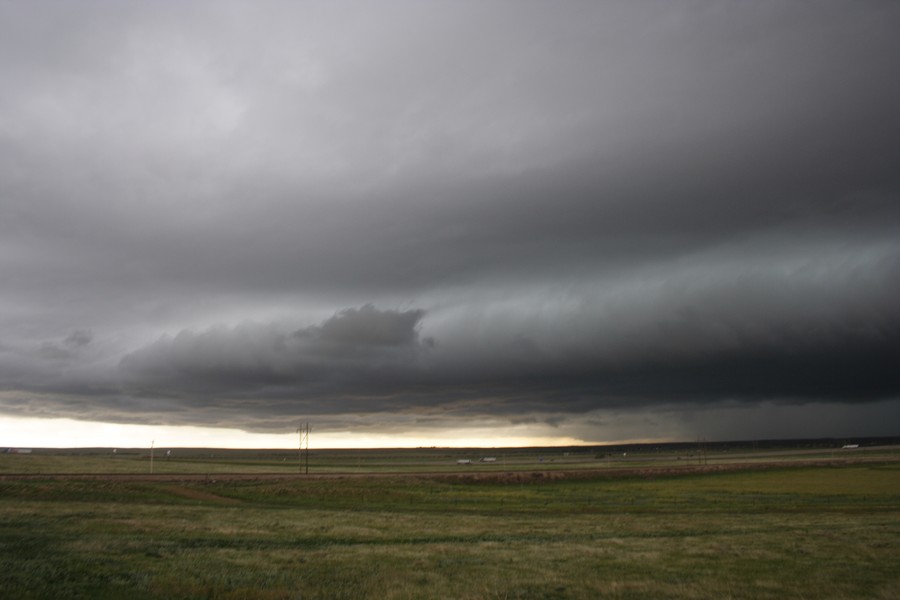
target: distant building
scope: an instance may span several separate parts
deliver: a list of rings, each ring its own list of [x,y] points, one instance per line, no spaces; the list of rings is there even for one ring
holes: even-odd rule
[[[497,459],[494,457],[483,457],[481,460],[481,462],[487,463],[491,463],[496,462]]]
[[[469,459],[459,459],[458,461],[457,459],[457,464],[462,465],[466,464],[470,464],[473,462]]]
[[[31,454],[33,449],[18,448],[7,448],[5,453],[16,454]]]

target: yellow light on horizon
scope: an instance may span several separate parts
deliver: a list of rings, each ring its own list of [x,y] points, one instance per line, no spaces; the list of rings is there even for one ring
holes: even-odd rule
[[[107,447],[114,448],[147,447],[154,439],[156,447],[203,447],[249,449],[259,448],[292,449],[298,445],[296,431],[279,434],[252,433],[234,429],[187,426],[169,426],[108,423],[67,419],[1,416],[0,421],[0,447],[46,448]],[[386,434],[355,433],[351,431],[335,432],[317,432],[313,422],[310,447],[316,449],[361,448],[470,447],[493,448],[507,447],[591,445],[597,443],[566,436],[543,435],[517,426],[509,426],[506,430],[469,428]]]

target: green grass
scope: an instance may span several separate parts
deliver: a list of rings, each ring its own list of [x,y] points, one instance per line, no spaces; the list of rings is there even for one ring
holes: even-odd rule
[[[553,448],[460,449],[448,448],[423,448],[419,449],[389,449],[343,450],[315,449],[310,452],[310,470],[320,472],[395,472],[449,470],[458,470],[457,459],[468,459],[474,461],[466,469],[505,470],[538,467],[549,469],[607,466],[627,466],[634,461],[624,461],[619,453],[608,457],[603,449],[593,448],[561,449]],[[166,458],[166,448],[157,448],[155,452],[154,469],[160,472],[295,472],[306,466],[306,455],[298,456],[298,449],[258,450],[183,448],[168,449],[173,453]],[[109,448],[83,448],[79,449],[36,449],[30,454],[0,454],[0,472],[42,472],[46,473],[85,472],[150,472],[150,449],[120,449],[114,454]],[[679,460],[678,453],[644,453],[632,451],[632,457],[662,458],[672,462]],[[495,463],[479,463],[480,458],[494,456]]]
[[[646,467],[663,468],[682,468],[700,464],[727,465],[751,462],[789,463],[801,460],[900,459],[900,446],[876,446],[849,451],[833,448],[813,448],[800,451],[793,447],[758,452],[744,449],[712,451],[697,455],[695,448],[649,447],[628,448],[627,456],[601,447],[587,448],[448,449],[444,448],[370,450],[315,450],[310,453],[309,472],[313,474],[334,473],[381,473],[454,472],[462,470],[475,473],[544,471],[549,472],[602,469],[611,471]],[[156,448],[153,464],[153,474],[210,474],[237,473],[296,474],[306,470],[306,456],[298,457],[297,450],[239,450],[176,448],[166,458],[166,448]],[[115,455],[110,448],[65,450],[37,449],[31,454],[0,454],[0,474],[56,474],[61,473],[118,474],[151,473],[150,449],[121,449]],[[497,462],[481,463],[479,458],[492,455]],[[473,464],[462,466],[457,464],[458,459],[471,459]]]
[[[25,598],[649,598],[900,598],[900,469],[895,462],[862,466],[799,468],[646,478],[551,479],[524,477],[504,483],[428,477],[301,479],[267,481],[165,482],[37,480],[0,480],[0,597]]]

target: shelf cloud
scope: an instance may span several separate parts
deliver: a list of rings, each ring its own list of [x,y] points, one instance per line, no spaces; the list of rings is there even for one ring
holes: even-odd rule
[[[325,431],[537,424],[591,442],[619,423],[630,438],[665,437],[666,421],[680,420],[675,435],[697,435],[688,422],[700,410],[706,436],[739,435],[729,414],[790,415],[798,436],[836,432],[841,420],[860,434],[887,434],[884,415],[899,415],[900,279],[900,40],[900,7],[887,2],[663,2],[484,2],[306,3],[232,2],[137,5],[88,0],[76,6],[5,3],[0,13],[0,414],[117,422],[187,424],[279,432],[289,420],[314,417]]]

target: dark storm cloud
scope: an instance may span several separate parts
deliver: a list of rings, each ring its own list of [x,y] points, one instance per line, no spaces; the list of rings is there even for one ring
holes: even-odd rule
[[[292,386],[297,393],[309,385],[313,388],[336,381],[345,385],[360,382],[369,385],[381,379],[394,379],[398,367],[404,370],[415,364],[421,348],[416,327],[423,314],[421,310],[383,311],[367,305],[360,308],[343,310],[319,325],[287,332],[270,325],[247,323],[231,328],[222,326],[199,332],[183,331],[174,337],[165,337],[124,357],[121,366],[127,377],[162,392],[189,389],[210,393],[247,392],[260,393],[273,386]]]
[[[281,426],[277,414],[329,414],[335,427],[369,413],[439,420],[447,415],[557,419],[610,407],[658,406],[667,403],[896,401],[900,388],[892,364],[898,343],[900,260],[900,61],[900,8],[892,2],[663,2],[636,3],[426,2],[281,4],[230,2],[152,5],[3,3],[0,15],[0,409],[110,419],[157,419],[266,429]]]
[[[291,405],[308,413],[405,411],[419,414],[464,416],[581,413],[607,407],[632,407],[677,401],[708,403],[723,400],[835,401],[851,402],[892,398],[900,387],[895,365],[900,320],[892,299],[899,290],[900,253],[873,248],[870,256],[848,257],[840,268],[831,268],[828,256],[775,266],[745,265],[736,273],[720,274],[710,262],[694,273],[618,282],[617,289],[581,290],[576,294],[537,301],[512,294],[483,305],[489,313],[473,319],[468,304],[460,314],[438,311],[429,330],[429,316],[421,311],[381,311],[370,306],[342,311],[319,325],[291,332],[260,324],[217,329],[165,338],[124,358],[123,367],[129,379],[159,386],[145,392],[240,398],[260,417],[272,410],[273,417]],[[419,339],[419,322],[433,337]]]

